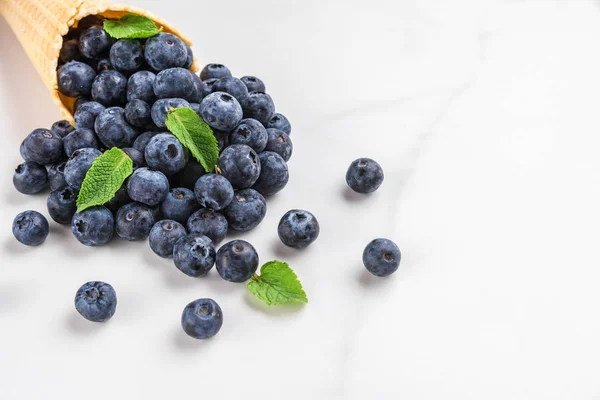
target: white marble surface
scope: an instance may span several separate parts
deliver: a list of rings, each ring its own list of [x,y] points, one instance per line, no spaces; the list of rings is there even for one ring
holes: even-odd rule
[[[288,189],[270,200],[267,218],[259,228],[244,237],[257,247],[262,260],[287,259],[303,281],[311,303],[298,309],[267,309],[248,297],[243,286],[226,283],[213,271],[207,279],[191,280],[151,253],[146,244],[117,241],[101,249],[87,249],[75,242],[68,230],[54,225],[44,246],[32,249],[17,245],[9,231],[13,217],[25,208],[45,210],[45,195],[27,197],[14,192],[11,181],[21,139],[33,128],[49,126],[59,114],[6,24],[0,18],[0,118],[3,141],[0,152],[0,386],[1,399],[212,398],[277,399],[544,399],[600,399],[600,256],[598,252],[600,217],[599,99],[600,87],[600,2],[590,0],[498,1],[494,0],[250,1],[197,2],[136,0],[135,4],[159,13],[191,36],[200,61],[226,63],[236,75],[255,74],[263,78],[279,109],[292,120],[295,150]],[[110,281],[118,291],[119,305],[114,319],[102,326],[85,323],[73,310],[73,294],[82,282],[94,279]],[[203,296],[215,298],[224,309],[225,325],[215,340],[196,342],[184,336],[179,326],[180,311],[187,302]],[[305,252],[282,250],[275,233],[278,220],[287,209],[299,207],[314,211],[322,225],[321,239]],[[387,236],[398,242],[404,255],[399,272],[389,279],[371,279],[362,269],[360,258],[365,243],[377,236]],[[377,158],[385,168],[386,181],[379,191],[366,199],[348,195],[343,179],[350,160],[362,156]]]

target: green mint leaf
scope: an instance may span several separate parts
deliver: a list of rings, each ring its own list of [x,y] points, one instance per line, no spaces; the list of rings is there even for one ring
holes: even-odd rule
[[[178,138],[184,147],[188,148],[196,160],[202,165],[206,172],[212,172],[217,162],[219,153],[218,144],[211,128],[189,107],[173,108],[168,112],[166,120],[166,125],[169,131]]]
[[[287,263],[275,260],[266,263],[261,268],[261,276],[255,274],[252,279],[248,282],[247,286],[250,292],[269,306],[288,303],[307,303],[308,299],[297,276]]]
[[[159,30],[153,21],[147,17],[134,14],[128,14],[117,20],[105,20],[103,24],[104,29],[108,34],[114,38],[121,39],[126,38],[130,39],[143,38],[148,38],[162,32],[162,26]]]
[[[77,212],[80,212],[90,207],[98,205],[102,205],[112,199],[127,177],[133,173],[133,163],[130,157],[119,148],[114,147],[108,150],[94,160],[83,181],[82,186],[77,199]]]

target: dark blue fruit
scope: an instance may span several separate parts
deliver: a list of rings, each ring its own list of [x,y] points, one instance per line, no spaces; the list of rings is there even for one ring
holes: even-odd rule
[[[73,187],[78,190],[79,190],[87,172],[90,168],[94,160],[102,154],[98,149],[92,148],[83,148],[75,151],[67,162],[64,168],[64,173],[65,179],[68,185]]]
[[[63,43],[59,53],[59,58],[60,62],[65,63],[72,61],[81,61],[82,57],[79,51],[78,44],[78,39],[69,39],[67,40],[63,40]]]
[[[114,220],[113,215],[110,210],[103,206],[96,206],[87,209],[79,213],[75,213],[72,220],[72,232],[76,239],[81,243],[87,246],[100,246],[109,242],[113,235],[114,227]]]
[[[284,132],[289,135],[291,134],[291,125],[287,118],[282,114],[278,113],[275,113],[273,117],[269,120],[266,126],[268,128],[273,128],[278,129]]]
[[[259,258],[255,248],[248,242],[241,240],[235,240],[225,244],[218,250],[216,258],[216,267],[219,274],[225,280],[232,282],[244,282],[251,278],[258,268]]]
[[[193,190],[196,182],[201,176],[205,174],[205,171],[201,164],[192,158],[190,159],[184,168],[176,174],[170,177],[171,185],[177,187],[184,187]]]
[[[206,236],[195,234],[192,234],[181,237],[175,244],[173,250],[173,257],[176,267],[185,274],[192,277],[200,277],[205,276],[214,265],[216,252],[212,241]]]
[[[114,69],[109,59],[105,58],[105,59],[98,60],[96,67],[96,70],[97,74],[113,69]]]
[[[171,189],[167,197],[161,204],[160,208],[162,213],[165,218],[177,221],[182,223],[186,223],[191,214],[199,208],[199,206],[194,195],[194,192],[186,188],[182,187]]]
[[[98,281],[94,281],[86,283],[79,288],[75,296],[75,309],[86,319],[95,322],[103,322],[109,320],[114,314],[116,310],[117,302],[116,294],[114,288],[109,284]]]
[[[259,121],[250,118],[246,119],[243,119],[240,123],[229,136],[229,144],[243,144],[249,146],[258,153],[262,152],[265,148],[267,144],[268,138],[267,132],[264,126]]]
[[[128,102],[124,109],[125,117],[126,121],[131,125],[136,128],[143,128],[147,126],[152,123],[151,114],[151,109],[149,105],[144,101],[139,99],[135,99]]]
[[[207,96],[213,92],[213,88],[214,84],[219,80],[215,78],[211,78],[211,79],[204,80],[202,81],[204,84],[203,88],[202,97],[203,98]]]
[[[151,168],[159,171],[167,175],[172,175],[182,170],[185,166],[188,160],[189,156],[188,150],[184,148],[177,138],[173,135],[169,133],[159,133],[150,140],[145,149],[145,158],[147,165]]]
[[[363,263],[367,270],[374,275],[382,277],[387,276],[393,273],[398,269],[401,259],[401,253],[397,245],[392,241],[388,239],[379,238],[370,242],[366,247],[363,253]]]
[[[233,200],[228,207],[224,209],[223,213],[227,220],[230,228],[237,231],[249,231],[258,225],[264,218],[266,214],[266,203],[265,199],[260,193],[253,189],[245,189],[236,192]]]
[[[223,215],[204,208],[193,213],[187,221],[187,227],[189,232],[206,236],[212,240],[214,244],[217,244],[223,240],[227,233],[228,228],[228,224],[226,219]]]
[[[53,123],[50,130],[57,135],[62,138],[63,138],[75,129],[67,120],[61,120],[54,123]]]
[[[173,220],[165,219],[155,223],[150,232],[149,237],[149,244],[151,249],[159,256],[165,258],[171,258],[173,255],[173,249],[176,242],[182,237],[186,235],[186,231],[183,225]]]
[[[202,116],[200,114],[200,104],[198,103],[190,103],[189,106],[198,116]]]
[[[73,112],[76,112],[79,108],[82,105],[90,101],[91,101],[91,99],[84,97],[78,97],[73,106]]]
[[[238,101],[230,94],[222,92],[214,92],[204,98],[200,104],[200,111],[202,119],[213,128],[225,131],[231,131],[239,124],[243,116],[242,108]]]
[[[93,82],[96,76],[96,73],[93,68],[86,64],[78,61],[70,61],[59,68],[57,72],[58,90],[63,94],[70,97],[89,96],[91,92]]]
[[[116,233],[122,238],[129,240],[129,241],[146,239],[155,221],[153,211],[147,206],[140,203],[132,202],[122,207],[117,211],[115,219],[115,225]]]
[[[138,70],[143,65],[144,59],[142,46],[138,40],[132,39],[120,39],[115,42],[110,49],[109,55],[110,59],[110,62],[115,69],[122,72],[132,72]]]
[[[171,108],[176,108],[189,107],[189,102],[183,99],[177,98],[169,98],[167,99],[160,99],[156,101],[153,105],[151,109],[151,116],[154,123],[157,127],[162,128],[167,128],[165,123],[168,113]]]
[[[121,73],[115,70],[108,70],[96,76],[91,87],[91,96],[96,101],[107,107],[114,106],[121,106],[125,104],[127,100],[127,78]]]
[[[117,191],[111,200],[103,205],[110,210],[115,215],[119,209],[123,206],[131,202],[132,201],[128,194],[127,189],[127,179],[123,184]]]
[[[319,235],[320,231],[319,223],[313,214],[307,211],[295,209],[287,212],[281,219],[278,226],[278,234],[280,239],[286,246],[298,249],[302,249],[306,247],[316,240]]]
[[[89,129],[85,128],[78,128],[63,138],[64,150],[67,156],[71,156],[75,151],[84,148],[99,148],[100,145],[93,131]]]
[[[147,168],[137,168],[129,178],[127,188],[129,196],[132,200],[151,206],[155,206],[161,203],[167,197],[169,189],[169,183],[167,177],[162,173],[158,171],[153,171]]]
[[[187,55],[186,62],[184,66],[183,64],[183,68],[190,69],[193,64],[194,58],[192,49],[186,43]]]
[[[153,86],[156,75],[149,71],[139,71],[131,75],[132,76],[128,79],[127,88],[127,100],[130,101],[137,99],[142,100],[150,104],[154,102],[156,98],[153,90]]]
[[[246,102],[244,105],[244,118],[252,118],[257,120],[266,126],[268,122],[275,114],[275,106],[271,97],[267,94],[263,92],[250,92]]]
[[[156,71],[161,71],[169,68],[182,67],[187,64],[188,56],[188,47],[183,41],[173,34],[167,33],[161,33],[148,39],[145,44],[144,55],[146,61],[150,67]]]
[[[45,165],[51,164],[59,161],[65,158],[62,138],[58,135],[47,129],[35,129],[26,137],[23,145],[28,161],[33,161]]]
[[[98,59],[105,58],[108,54],[109,50],[113,43],[113,39],[99,26],[92,26],[82,32],[79,39],[79,49],[82,55],[91,59]]]
[[[146,166],[144,155],[143,153],[132,147],[125,147],[121,149],[132,159],[133,165],[133,169],[135,169]]]
[[[12,232],[16,239],[22,244],[30,246],[37,246],[44,242],[49,232],[49,227],[47,219],[43,215],[36,211],[29,210],[19,213],[13,221]]]
[[[248,97],[248,90],[245,84],[239,79],[232,77],[225,77],[220,79],[213,84],[213,92],[224,92],[228,93],[238,100],[241,105],[245,103]]]
[[[194,73],[187,69],[181,68],[169,68],[158,73],[154,81],[153,88],[155,95],[159,98],[182,98],[188,101],[196,102],[199,98],[199,93],[195,90],[197,89],[194,85],[195,77]]]
[[[31,161],[28,156],[27,153],[27,151],[25,147],[25,139],[21,142],[19,152],[20,150],[20,154],[24,161]]]
[[[200,73],[200,78],[204,81],[211,79],[219,79],[225,77],[231,77],[232,75],[228,68],[221,64],[212,63],[205,66]]]
[[[77,208],[76,203],[78,193],[76,189],[66,186],[51,192],[47,200],[47,206],[50,217],[56,222],[60,224],[70,224]]]
[[[49,168],[47,173],[51,191],[52,190],[55,190],[67,185],[64,175],[64,169],[67,161],[64,161],[53,165]]]
[[[26,194],[33,194],[42,191],[48,185],[48,178],[46,169],[43,165],[30,161],[18,165],[13,176],[13,183],[15,188],[20,192]]]
[[[232,185],[226,178],[221,175],[213,174],[206,174],[198,179],[195,185],[194,191],[195,197],[201,206],[213,210],[220,210],[228,206],[234,198],[234,191]]]
[[[247,86],[248,92],[265,92],[266,90],[265,83],[264,85],[263,81],[258,78],[254,76],[245,76],[239,79]]]
[[[217,303],[211,299],[204,298],[193,301],[186,306],[182,314],[181,321],[183,330],[191,337],[197,339],[207,339],[217,334],[221,328],[223,321],[223,314],[221,309]]]
[[[192,74],[193,78],[193,83],[194,89],[193,93],[190,98],[190,102],[199,103],[200,103],[205,96],[206,89],[207,91],[206,85],[199,77],[199,76],[194,73]]]
[[[352,162],[346,174],[346,182],[351,189],[358,193],[370,193],[376,191],[382,183],[384,179],[384,174],[380,165],[374,160],[367,158],[361,158]]]
[[[270,196],[282,190],[287,185],[289,178],[288,166],[281,156],[276,153],[268,151],[266,151],[259,154],[259,157],[261,165],[261,172],[259,178],[252,187],[264,196]]]
[[[276,153],[280,155],[286,162],[290,159],[293,152],[293,144],[289,136],[284,132],[278,129],[272,128],[267,129],[268,138],[267,145],[264,151],[271,151]]]
[[[137,131],[126,121],[124,109],[120,107],[110,107],[101,112],[95,120],[95,131],[99,139],[107,148],[118,147],[131,147],[131,146],[137,135]]]
[[[74,117],[75,124],[77,128],[82,128],[94,130],[94,124],[98,115],[106,108],[101,104],[97,102],[93,101],[89,101],[85,103],[80,105],[75,112]]]
[[[157,132],[149,131],[141,134],[136,138],[133,144],[133,148],[134,148],[139,151],[143,154],[147,145],[152,137],[159,133]]]
[[[253,185],[259,177],[261,169],[260,160],[255,151],[251,147],[244,145],[239,144],[232,145],[223,150],[218,160],[218,167],[222,175],[229,180],[235,189],[240,189],[249,187]]]

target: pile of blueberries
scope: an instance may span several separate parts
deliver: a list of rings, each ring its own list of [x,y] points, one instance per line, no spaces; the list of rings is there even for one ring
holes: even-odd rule
[[[249,231],[262,221],[266,213],[266,196],[270,196],[285,188],[289,178],[287,163],[292,154],[291,125],[285,116],[278,113],[261,80],[252,76],[234,78],[228,68],[221,64],[207,64],[197,76],[191,69],[194,54],[188,45],[171,33],[161,33],[144,40],[111,38],[102,27],[102,18],[87,17],[64,38],[57,75],[59,92],[74,99],[74,127],[65,120],[54,123],[50,129],[35,129],[25,138],[20,149],[24,162],[16,168],[13,180],[15,188],[22,193],[33,194],[51,188],[47,203],[49,215],[59,224],[71,224],[73,236],[84,245],[99,246],[109,242],[115,233],[126,240],[142,240],[148,237],[150,247],[159,257],[172,258],[179,271],[192,277],[203,277],[215,265],[221,278],[233,282],[244,282],[252,277],[259,265],[258,253],[251,244],[243,240],[233,240],[214,250],[230,230]],[[120,148],[133,160],[134,171],[109,202],[77,213],[76,200],[83,181],[94,160],[112,146]],[[219,145],[219,158],[215,171],[205,171],[176,137],[167,131],[165,121],[169,109],[190,107],[212,128]],[[76,309],[90,321],[106,321],[116,310],[116,294],[111,286],[103,282],[88,282],[78,290],[75,300]],[[200,299],[187,305],[182,316],[182,327],[193,338],[207,338],[217,333],[222,323],[222,310],[212,299]],[[300,249],[315,241],[319,234],[319,223],[313,214],[304,210],[290,210],[281,219],[277,232],[284,245]],[[363,260],[368,270],[379,276],[389,275],[399,267],[400,252],[394,243],[386,239],[376,239],[365,248]],[[13,222],[13,234],[21,243],[34,246],[43,243],[49,231],[48,221],[39,212],[29,210],[19,214]],[[376,190],[384,180],[380,164],[370,159],[360,159],[351,164],[345,180],[355,192],[366,193]]]

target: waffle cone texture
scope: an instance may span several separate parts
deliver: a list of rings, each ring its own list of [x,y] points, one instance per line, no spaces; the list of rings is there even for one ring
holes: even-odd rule
[[[75,99],[62,95],[58,90],[57,75],[56,71],[58,63],[59,53],[62,46],[63,36],[67,34],[71,27],[76,27],[79,20],[89,15],[99,15],[116,20],[129,12],[148,17],[166,32],[173,33],[191,46],[190,39],[156,15],[127,4],[113,3],[109,1],[97,0],[0,0],[0,13],[8,22],[49,91],[64,118],[73,123],[73,107]],[[191,69],[197,72],[197,64],[195,59]]]

